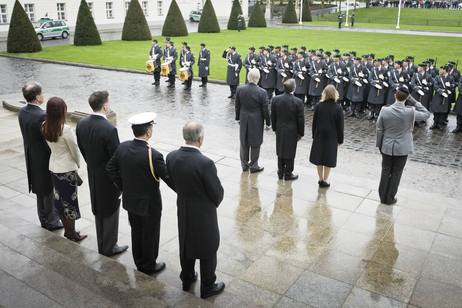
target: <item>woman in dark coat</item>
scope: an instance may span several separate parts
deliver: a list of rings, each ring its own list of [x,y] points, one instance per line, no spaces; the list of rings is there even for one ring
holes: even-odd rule
[[[335,102],[338,100],[339,95],[334,86],[329,85],[323,90],[321,101],[322,103],[315,106],[313,120],[312,129],[313,141],[310,156],[310,162],[316,165],[318,173],[319,179],[318,183],[320,187],[329,187],[330,185],[327,181],[330,173],[330,169],[336,167],[337,157],[337,146],[343,143],[344,135],[344,120],[343,111],[340,105]]]

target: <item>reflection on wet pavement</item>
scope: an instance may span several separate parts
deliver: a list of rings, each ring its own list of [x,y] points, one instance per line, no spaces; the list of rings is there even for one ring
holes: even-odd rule
[[[359,164],[361,159],[374,157],[363,153],[369,151],[369,141],[350,141],[349,145],[354,151],[342,150],[354,170],[339,166],[334,172],[330,189],[319,189],[314,169],[306,163],[310,137],[305,138],[300,147],[295,171],[300,175],[299,181],[287,182],[277,180],[274,154],[274,137],[267,131],[261,163],[266,168],[262,174],[241,173],[238,157],[237,127],[233,120],[233,104],[223,98],[228,91],[224,86],[210,85],[206,91],[196,88],[190,93],[184,93],[180,87],[172,91],[163,87],[156,89],[150,86],[150,76],[117,73],[55,65],[44,65],[0,58],[0,75],[2,99],[17,99],[20,85],[30,79],[39,79],[44,85],[46,96],[62,95],[73,109],[88,111],[86,103],[88,93],[96,89],[109,88],[112,107],[119,114],[119,129],[122,140],[129,138],[130,133],[125,121],[129,114],[149,109],[160,112],[154,144],[164,155],[181,144],[181,127],[185,119],[194,118],[206,122],[206,141],[203,151],[215,161],[225,190],[225,198],[218,210],[221,240],[218,256],[217,277],[228,284],[224,294],[204,301],[198,298],[200,286],[196,284],[191,294],[180,290],[175,194],[162,184],[163,209],[159,260],[167,262],[167,270],[156,277],[150,277],[135,271],[130,251],[111,260],[96,253],[96,240],[86,180],[79,192],[82,219],[77,222],[78,229],[90,236],[79,245],[63,239],[62,232],[49,233],[38,226],[34,199],[27,191],[23,152],[16,115],[0,109],[0,234],[0,306],[36,306],[161,307],[165,306],[194,307],[222,306],[234,307],[405,307],[409,304],[421,307],[460,307],[462,300],[462,210],[459,197],[449,198],[446,190],[431,189],[423,191],[409,185],[400,189],[397,206],[382,206],[377,200],[377,174],[361,170],[372,163]],[[121,210],[119,243],[130,244],[130,230],[126,212]],[[348,129],[350,136],[362,128],[365,137],[373,133],[367,122],[350,121]],[[410,163],[407,172],[414,174],[428,166],[421,163]],[[440,136],[438,140],[456,147],[457,138]],[[430,132],[416,140],[421,148],[428,138],[435,140]],[[434,146],[429,159],[438,153],[438,146]],[[433,166],[434,170],[459,170]],[[432,181],[421,179],[430,188]],[[86,170],[81,168],[82,177],[86,179]]]

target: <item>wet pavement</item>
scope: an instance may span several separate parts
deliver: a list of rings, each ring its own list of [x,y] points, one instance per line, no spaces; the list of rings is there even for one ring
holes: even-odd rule
[[[151,86],[151,76],[0,58],[0,99],[15,100],[20,98],[19,88],[28,80],[37,80],[43,84],[45,97],[60,95],[68,102],[70,110],[89,111],[86,100],[93,90],[109,89],[112,109],[117,112],[120,139],[132,138],[126,120],[131,113],[154,110],[159,114],[152,145],[165,154],[181,145],[181,128],[187,118],[205,122],[206,134],[203,152],[214,160],[225,190],[225,198],[218,211],[221,239],[218,257],[218,278],[228,283],[225,293],[205,301],[198,299],[199,284],[191,294],[180,291],[175,195],[163,184],[162,191],[164,203],[159,260],[167,262],[167,271],[156,277],[150,277],[135,271],[130,251],[112,259],[97,255],[94,221],[90,206],[85,167],[79,170],[85,182],[79,192],[82,217],[77,223],[77,228],[90,236],[79,245],[62,239],[62,232],[52,233],[39,228],[33,196],[28,194],[21,138],[15,113],[0,109],[0,213],[0,306],[74,307],[89,306],[110,307],[127,306],[232,307],[254,306],[273,307],[416,307],[461,307],[462,281],[462,188],[460,136],[421,130],[416,133],[416,154],[406,167],[396,206],[390,207],[379,204],[377,193],[380,157],[374,147],[374,127],[366,120],[346,120],[345,145],[340,148],[338,166],[333,172],[330,190],[318,189],[314,168],[307,162],[311,141],[309,131],[312,115],[307,111],[307,134],[300,143],[295,168],[301,179],[292,183],[276,180],[275,135],[266,130],[261,162],[266,171],[255,176],[240,172],[238,156],[238,126],[234,120],[234,103],[225,98],[229,92],[225,86],[211,84],[205,89],[198,88],[195,81],[191,92],[185,92],[177,82],[177,89],[167,89],[164,83],[158,88]],[[126,211],[121,211],[119,244],[130,244],[130,232]]]

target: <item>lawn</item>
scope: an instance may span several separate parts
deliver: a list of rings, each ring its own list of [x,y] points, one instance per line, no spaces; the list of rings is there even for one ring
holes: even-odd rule
[[[339,49],[343,52],[354,50],[360,55],[371,52],[380,57],[393,53],[397,59],[412,55],[416,56],[416,63],[430,57],[438,59],[438,64],[442,64],[449,60],[462,61],[462,39],[458,38],[366,33],[274,28],[264,28],[260,29],[249,29],[241,32],[233,31],[225,31],[215,34],[207,34],[193,33],[186,37],[177,37],[172,39],[178,46],[183,40],[188,42],[197,58],[200,43],[205,42],[210,50],[212,55],[210,80],[224,80],[226,72],[226,63],[222,56],[223,50],[229,46],[236,46],[243,59],[249,46],[274,45],[305,46],[309,49],[320,48],[327,50]],[[33,58],[42,58],[72,62],[142,70],[144,69],[151,43],[147,41],[142,42],[110,41],[100,46],[80,47],[68,45],[49,47],[40,52],[20,55]]]
[[[400,30],[428,31],[439,32],[453,32],[455,33],[462,32],[462,27],[433,26],[419,25],[404,25],[400,23]],[[396,30],[396,23],[369,23],[355,22],[354,28],[361,28],[384,29],[389,29]],[[330,26],[337,27],[339,22],[335,21],[325,21],[319,20],[321,21],[305,22],[306,25],[317,26]],[[345,26],[345,22],[342,23],[342,28],[346,27]]]
[[[454,28],[454,30],[462,32],[462,10],[450,10],[444,9],[440,10],[432,9],[421,9],[405,8],[401,10],[400,25],[427,27],[430,29],[433,27]],[[356,11],[350,10],[349,15],[355,12],[355,21],[359,23],[376,24],[396,24],[398,9],[396,8],[365,8],[361,9],[357,9]],[[337,21],[337,14],[328,14],[323,16],[319,16],[315,21]]]

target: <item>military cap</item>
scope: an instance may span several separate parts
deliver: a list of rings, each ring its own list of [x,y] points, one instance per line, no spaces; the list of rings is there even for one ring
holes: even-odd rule
[[[292,51],[296,51],[299,50],[295,47],[291,48]]]
[[[249,47],[249,50],[255,51],[255,47]]]
[[[270,49],[274,49],[274,46],[272,45],[268,45],[269,50]]]
[[[343,53],[343,56],[350,56],[350,54],[348,53]]]
[[[424,62],[417,65],[420,67],[425,67],[429,64],[427,62]]]
[[[330,56],[332,53],[329,51],[327,51],[324,53],[328,56]]]
[[[428,57],[427,62],[434,63],[434,59],[430,58],[429,59]]]
[[[200,47],[201,46],[205,47],[207,45],[204,43],[200,43]]]
[[[157,114],[153,112],[143,112],[145,113],[140,113],[133,116],[128,119],[128,123],[132,125],[133,126],[150,126],[156,123],[154,121],[157,116]]]
[[[452,61],[448,61],[448,64],[456,65],[456,62]]]
[[[332,57],[336,58],[340,58],[342,56],[340,54],[336,54]]]
[[[388,55],[388,58],[394,60],[394,55]]]
[[[259,49],[261,50],[266,49],[264,46],[260,46]]]
[[[354,60],[361,61],[361,58],[359,57],[355,57]]]
[[[299,51],[298,54],[303,55],[305,54],[304,51]]]
[[[273,48],[275,49],[281,49],[281,46],[277,46],[275,47]]]
[[[333,52],[338,53],[340,53],[340,50],[338,49],[334,49]]]
[[[403,65],[403,61],[397,60],[399,61],[394,62],[397,64],[401,66]]]

